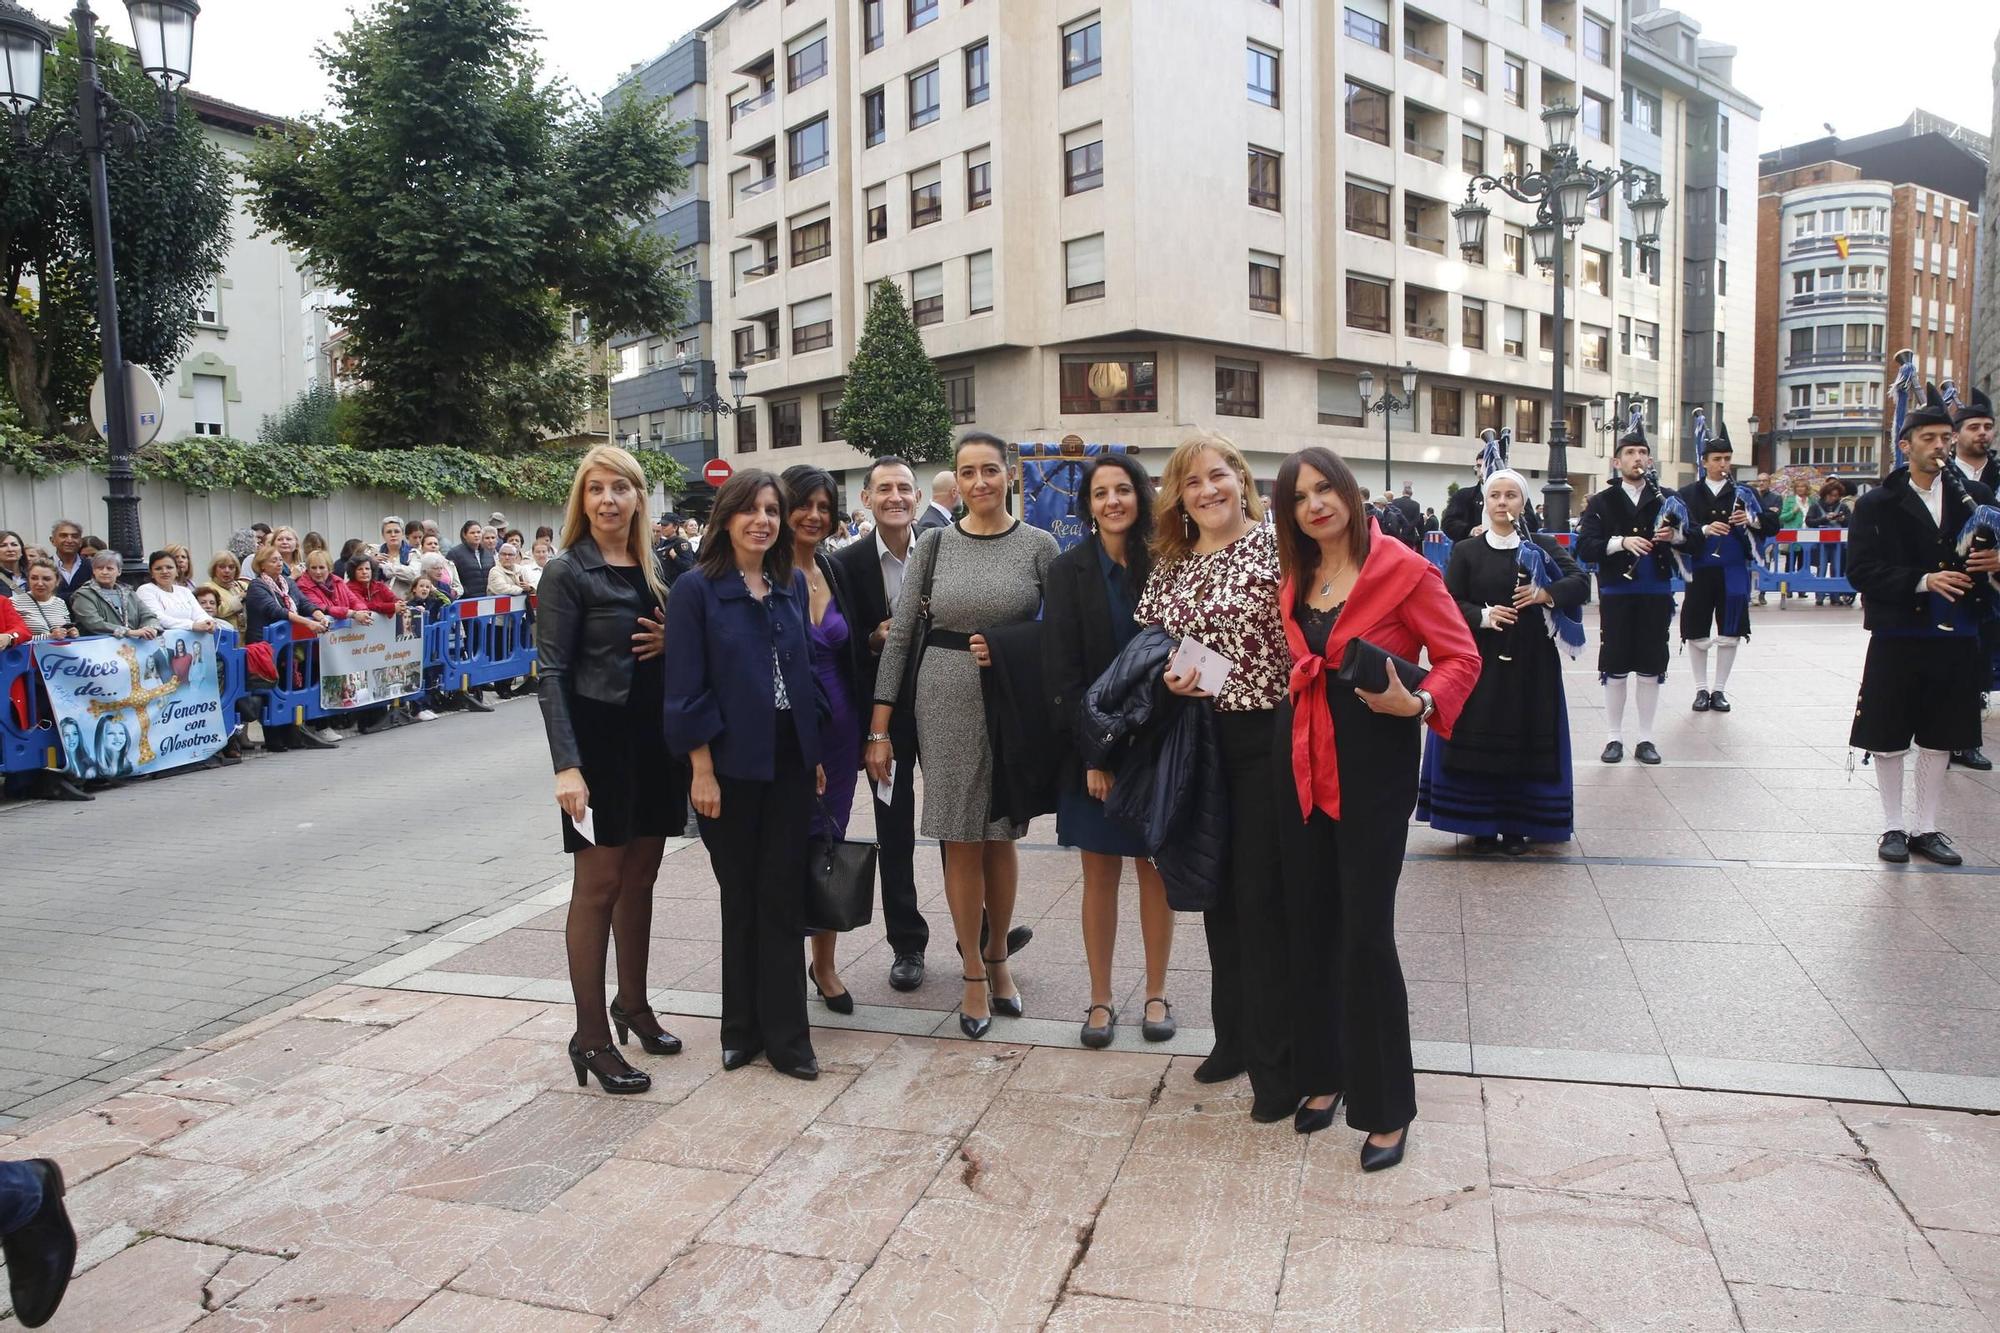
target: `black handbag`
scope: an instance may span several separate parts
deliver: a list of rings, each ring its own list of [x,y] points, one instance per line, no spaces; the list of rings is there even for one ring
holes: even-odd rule
[[[878,845],[828,835],[810,838],[804,919],[808,929],[847,932],[871,923],[876,892]],[[824,818],[824,803],[819,806]]]
[[[931,549],[931,558],[926,566],[921,585],[918,609],[903,667],[896,707],[899,712],[913,708],[921,662],[927,646],[932,626],[931,597],[936,566],[942,542],[941,536]]]
[[[1395,655],[1364,639],[1356,638],[1347,643],[1335,679],[1345,685],[1372,693],[1378,693],[1387,689],[1389,684],[1388,673],[1392,666],[1408,690],[1415,691],[1429,673],[1418,665]]]

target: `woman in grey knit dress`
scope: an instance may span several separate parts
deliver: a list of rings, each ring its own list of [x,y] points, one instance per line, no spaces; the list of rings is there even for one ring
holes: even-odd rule
[[[926,534],[915,549],[882,653],[865,759],[872,780],[885,781],[893,754],[887,734],[920,609],[924,579],[933,569],[930,599],[932,626],[919,670],[913,706],[925,781],[921,831],[944,844],[946,891],[965,971],[960,1025],[968,1037],[985,1036],[993,1011],[1020,1017],[1023,1004],[1003,958],[983,958],[983,971],[970,966],[979,957],[982,912],[992,941],[1004,941],[1012,922],[1018,874],[1014,843],[1027,828],[990,815],[992,763],[979,672],[990,660],[981,630],[1035,619],[1041,604],[1044,578],[1058,550],[1054,538],[1007,513],[1007,447],[994,436],[971,432],[958,445],[955,477],[968,513],[959,523]]]

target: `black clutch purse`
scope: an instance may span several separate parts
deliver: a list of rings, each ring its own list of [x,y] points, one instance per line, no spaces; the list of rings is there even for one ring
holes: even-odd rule
[[[1415,691],[1429,673],[1415,663],[1399,657],[1364,639],[1356,638],[1348,642],[1335,678],[1344,685],[1376,694],[1389,688],[1389,671],[1393,668],[1407,689]]]
[[[878,845],[828,836],[810,839],[805,897],[805,925],[812,930],[850,931],[866,925],[872,920],[878,855]]]

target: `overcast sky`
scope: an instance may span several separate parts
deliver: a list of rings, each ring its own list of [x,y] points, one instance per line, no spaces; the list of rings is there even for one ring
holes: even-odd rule
[[[1899,125],[1916,105],[1986,134],[1992,130],[1996,21],[1993,0],[1914,0],[1885,7],[1871,0],[1822,0],[1810,6],[1774,0],[1690,0],[1682,7],[1704,25],[1705,35],[1739,48],[1735,83],[1765,109],[1758,144],[1760,151],[1820,136],[1827,121],[1846,137]],[[312,48],[344,27],[352,0],[204,0],[196,32],[194,85],[209,94],[275,114],[297,114],[321,107],[326,86]],[[650,58],[722,8],[722,0],[523,0],[527,16],[542,32],[545,63],[589,95],[603,94],[635,62]],[[130,38],[123,4],[104,0],[97,7],[121,41]],[[25,0],[27,7],[49,21],[67,13],[69,0]]]

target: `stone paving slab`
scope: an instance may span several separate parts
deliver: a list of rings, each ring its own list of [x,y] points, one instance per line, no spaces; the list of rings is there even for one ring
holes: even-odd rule
[[[203,1062],[313,1050],[313,1067],[256,1087],[166,1077],[89,1110],[27,1122],[5,1151],[55,1154],[68,1164],[83,1253],[56,1330],[546,1330],[991,1328],[1260,1330],[1569,1328],[1987,1330],[2000,1312],[2000,1116],[1797,1097],[1424,1074],[1406,1163],[1378,1176],[1358,1171],[1359,1133],[1342,1126],[1309,1138],[1249,1121],[1247,1084],[1196,1085],[1191,1057],[839,1031],[820,1033],[828,1073],[806,1085],[765,1066],[721,1072],[712,1024],[687,1023],[684,1055],[636,1058],[661,1081],[651,1096],[625,1099],[575,1089],[563,1050],[567,1005],[343,987],[217,1039]],[[453,1029],[501,1030],[488,1066],[463,1056],[442,1073],[382,1066],[383,1038]],[[230,1165],[216,1159],[216,1126],[240,1116]],[[331,1109],[319,1120],[266,1112],[304,1099]],[[483,1108],[446,1128],[446,1091]],[[309,1040],[314,1028],[363,1041]]]

